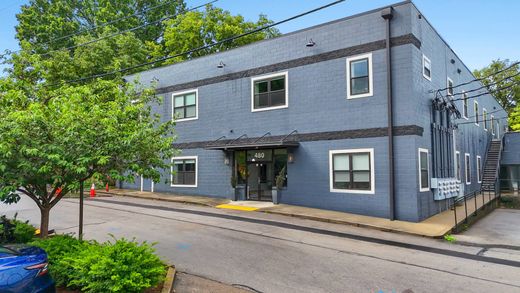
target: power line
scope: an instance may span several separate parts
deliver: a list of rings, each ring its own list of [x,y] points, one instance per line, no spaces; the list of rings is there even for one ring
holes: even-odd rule
[[[47,56],[54,52],[58,51],[75,49],[76,48],[85,46],[93,43],[125,33],[134,31],[150,25],[160,23],[168,19],[170,19],[205,6],[219,1],[220,0],[213,0],[211,1],[200,5],[174,14],[163,17],[161,19],[151,22],[147,23],[128,29],[120,31],[92,40],[82,43],[68,47],[53,50],[40,55],[43,56]]]
[[[127,72],[127,71],[146,66],[178,57],[191,54],[211,47],[233,41],[240,38],[265,30],[270,28],[293,20],[338,4],[347,0],[338,0],[319,7],[299,14],[289,18],[270,24],[261,27],[241,34],[230,37],[220,41],[216,41],[212,43],[205,45],[180,53],[159,58],[155,60],[120,69],[108,72],[93,75],[72,80],[67,80],[53,84],[48,86],[54,86],[66,83],[75,83],[91,79],[103,77],[119,73]]]
[[[470,84],[477,81],[481,81],[488,78],[496,75],[503,72],[508,70],[520,64],[520,61],[516,62],[505,68],[488,75],[480,78],[476,78],[474,79],[451,87],[452,89],[460,87],[466,85]],[[448,89],[448,87],[444,87],[446,88],[443,88],[435,90],[430,90],[430,93],[432,93],[436,91],[443,91]]]
[[[115,19],[112,20],[105,23],[75,32],[67,35],[52,39],[47,42],[43,43],[43,45],[44,45],[57,41],[67,38],[103,27],[132,17],[136,17],[143,14],[147,13],[147,12],[167,5],[172,3],[173,2],[178,2],[178,0],[171,0],[166,2],[143,10],[143,11]]]
[[[480,122],[489,121],[498,121],[506,119],[508,119],[508,117],[493,117],[493,119],[479,120],[479,124]],[[475,122],[473,121],[467,121],[469,122],[464,122],[456,123],[456,122],[454,123],[458,125],[471,124],[475,124]]]
[[[486,95],[490,94],[493,92],[500,91],[512,88],[513,87],[519,85],[520,82],[513,82],[513,83],[507,86],[491,90],[486,91],[486,92],[461,98],[451,99],[453,101],[457,101],[461,100],[470,99]]]
[[[128,18],[135,17],[144,14],[149,11],[171,4],[171,2],[176,2],[179,0],[171,0],[166,2],[146,9],[140,12],[114,19],[110,21],[103,23],[99,25],[84,29],[78,31],[67,35],[55,38],[43,43],[40,43],[40,45],[47,45],[53,42],[57,41],[74,36],[87,32],[100,28],[101,28]],[[19,52],[22,50],[20,49],[12,51],[8,50],[5,50],[4,56]],[[199,8],[207,4],[210,4],[214,2],[219,1],[218,0],[211,2],[209,2],[196,8]],[[46,54],[59,50],[54,50],[49,52],[45,53]],[[177,14],[171,16],[173,17],[177,15]],[[191,10],[186,10],[189,11]]]
[[[468,119],[471,118],[472,118],[483,116],[484,113],[482,111],[482,114],[479,113],[478,115],[466,116],[463,117]],[[487,115],[490,115],[497,112],[504,111],[506,110],[503,109],[498,109],[490,112],[486,112]]]
[[[454,96],[461,95],[473,92],[496,85],[506,80],[520,75],[520,72],[518,72],[514,74],[506,77],[494,82],[487,85],[480,86],[479,88],[474,89],[457,93],[449,94],[447,95],[450,96]]]

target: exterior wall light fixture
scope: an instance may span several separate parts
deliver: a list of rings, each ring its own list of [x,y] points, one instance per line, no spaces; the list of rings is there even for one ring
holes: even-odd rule
[[[288,155],[287,159],[288,163],[294,163],[294,154],[289,152]]]
[[[306,47],[313,47],[317,44],[312,40],[312,38],[310,39],[309,40],[306,45]]]
[[[217,65],[217,69],[218,67],[220,69],[225,67],[226,65],[227,64],[223,63],[223,61],[219,61],[221,62]]]

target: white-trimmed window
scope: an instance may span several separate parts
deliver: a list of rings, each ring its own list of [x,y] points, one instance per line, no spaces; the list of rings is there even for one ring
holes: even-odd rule
[[[480,115],[478,102],[476,101],[474,101],[474,121],[477,126],[479,126],[479,115]]]
[[[252,90],[251,99],[251,111],[253,112],[286,108],[288,107],[288,71],[279,73],[255,77],[251,78],[251,86]]]
[[[198,118],[198,89],[186,90],[188,91],[177,92],[172,94],[172,118],[176,121],[183,121],[194,120]]]
[[[495,133],[495,128],[494,117],[492,114],[490,120],[491,132],[493,136]]]
[[[347,58],[346,60],[347,70],[347,99],[367,97],[373,95],[373,84],[372,61],[372,53],[367,53],[369,54],[365,54]]]
[[[471,183],[471,176],[470,159],[470,155],[469,153],[465,153],[465,181],[467,185],[470,185]]]
[[[461,182],[461,158],[460,153],[461,152],[457,151],[455,153],[455,166],[456,178],[458,182]]]
[[[483,113],[482,118],[484,119],[482,119],[484,127],[484,130],[488,131],[488,119],[487,115],[488,117],[487,111],[484,107],[483,109]]]
[[[333,150],[329,151],[330,191],[332,192],[351,193],[374,194],[375,189],[374,166],[374,151],[373,147],[368,149]]]
[[[422,192],[431,190],[430,189],[429,164],[429,151],[426,149],[419,148],[418,150],[419,166],[419,177],[420,191]]]
[[[454,92],[454,88],[453,87],[454,85],[452,80],[448,77],[447,80],[447,95],[449,96],[453,96]]]
[[[467,121],[469,118],[468,112],[469,104],[468,94],[464,92],[463,95],[463,116]]]
[[[171,177],[171,187],[197,187],[198,167],[198,156],[185,156],[183,157],[176,157],[172,158]]]
[[[431,76],[432,72],[431,71],[431,62],[429,58],[424,55],[423,54],[422,62],[423,70],[422,68],[423,77],[431,81],[432,77]]]
[[[481,183],[482,181],[482,167],[481,156],[476,156],[477,172],[477,177],[478,183]]]

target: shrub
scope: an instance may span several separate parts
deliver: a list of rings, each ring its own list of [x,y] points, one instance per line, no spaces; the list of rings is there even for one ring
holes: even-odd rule
[[[77,239],[69,235],[56,235],[46,239],[37,239],[30,243],[32,245],[37,246],[45,250],[48,256],[49,264],[49,271],[58,286],[66,286],[71,281],[72,269],[66,262],[62,262],[64,258],[76,255],[80,251],[87,249],[91,245],[95,245],[95,242],[80,241]]]
[[[456,242],[456,238],[452,235],[450,234],[446,234],[445,236],[444,234],[444,239],[449,242],[452,243]]]
[[[15,215],[14,219],[9,219],[5,216],[0,217],[0,243],[26,243],[32,240],[34,237],[36,229],[26,221],[26,222],[21,221],[17,220]]]
[[[155,255],[153,247],[145,242],[140,244],[133,240],[120,239],[113,242],[108,241],[101,244],[95,242],[79,241],[68,235],[59,235],[48,239],[34,241],[33,244],[46,250],[49,256],[50,272],[58,285],[67,287],[71,289],[79,289],[83,292],[141,292],[148,288],[156,286],[163,281],[166,269],[159,257]]]

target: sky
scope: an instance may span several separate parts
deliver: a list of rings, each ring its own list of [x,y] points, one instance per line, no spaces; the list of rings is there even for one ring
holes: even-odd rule
[[[520,60],[520,19],[517,12],[520,11],[520,0],[416,0],[413,1],[425,17],[436,29],[463,61],[471,70],[480,69],[496,59],[509,59],[515,61]],[[240,14],[249,20],[256,20],[261,12],[274,21],[281,20],[328,3],[334,0],[220,0],[213,5],[229,10],[233,14]],[[286,33],[387,5],[398,2],[400,0],[348,0],[337,5],[282,25],[278,27],[282,33]],[[20,12],[20,6],[29,0],[1,0],[0,5],[0,53],[6,49],[15,50],[19,47],[15,37],[16,13]],[[196,6],[208,1],[202,0],[186,0],[187,6]]]

